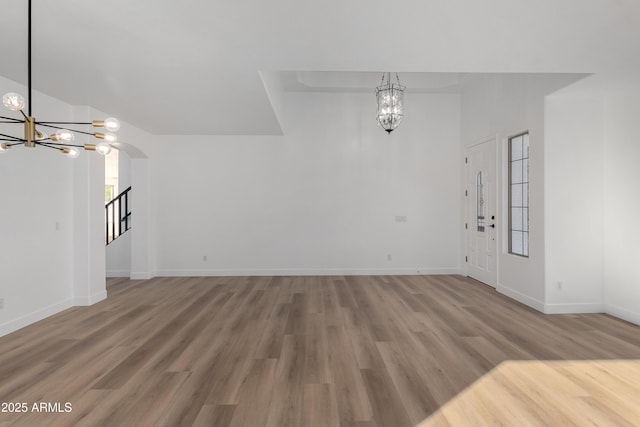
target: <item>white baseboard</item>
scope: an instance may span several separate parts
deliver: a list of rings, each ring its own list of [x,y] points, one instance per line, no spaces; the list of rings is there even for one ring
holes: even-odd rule
[[[605,312],[613,316],[635,324],[640,325],[640,313],[629,310],[628,309],[609,304],[605,304]]]
[[[109,278],[114,278],[129,277],[131,273],[127,270],[107,270],[106,273],[106,277]]]
[[[498,284],[496,290],[496,291],[509,297],[519,302],[537,310],[544,313],[545,308],[545,304],[541,301],[517,291],[500,284]]]
[[[108,291],[104,290],[98,293],[88,296],[74,297],[73,302],[74,300],[74,306],[89,306],[97,303],[107,298],[107,292]]]
[[[605,313],[605,305],[601,303],[565,303],[563,304],[545,304],[544,311],[545,314],[558,314],[601,313]]]
[[[7,322],[0,324],[0,337],[16,331],[67,309],[72,307],[74,302],[73,299],[68,299],[63,301],[53,304]]]
[[[131,272],[129,276],[131,280],[146,280],[150,279],[155,276],[148,272]]]
[[[460,268],[422,268],[418,267],[416,268],[364,269],[226,269],[204,270],[158,270],[155,276],[166,277],[183,277],[206,276],[327,276],[382,275],[438,275],[461,274]]]

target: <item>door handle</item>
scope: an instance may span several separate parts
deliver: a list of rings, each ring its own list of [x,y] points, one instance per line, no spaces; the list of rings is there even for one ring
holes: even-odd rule
[[[488,225],[490,226],[488,227],[495,228],[495,224],[490,224],[492,225]]]

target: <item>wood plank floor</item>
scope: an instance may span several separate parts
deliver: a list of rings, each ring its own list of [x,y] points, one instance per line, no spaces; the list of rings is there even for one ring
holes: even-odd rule
[[[381,276],[373,277],[234,277],[158,278],[148,281],[108,280],[108,299],[94,306],[73,308],[0,339],[0,403],[28,403],[28,413],[0,413],[0,426],[295,426],[329,426],[372,427],[496,425],[519,426],[582,425],[640,426],[640,327],[604,315],[542,315],[473,280],[459,276]],[[33,403],[52,403],[51,412],[33,412]],[[72,411],[64,412],[67,401]]]

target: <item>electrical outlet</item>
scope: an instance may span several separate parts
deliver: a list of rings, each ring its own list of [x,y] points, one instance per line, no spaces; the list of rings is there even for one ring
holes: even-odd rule
[[[557,281],[557,289],[560,290],[562,289],[562,283],[561,281]]]
[[[205,254],[202,258],[202,261],[205,262],[206,262],[208,258]]]
[[[387,260],[390,261],[392,260],[392,255],[390,254],[387,255]]]
[[[399,223],[403,223],[407,222],[407,216],[401,215],[395,217],[395,221]]]

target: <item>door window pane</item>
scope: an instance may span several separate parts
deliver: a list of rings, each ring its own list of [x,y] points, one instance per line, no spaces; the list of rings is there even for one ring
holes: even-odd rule
[[[511,143],[512,147],[512,160],[519,160],[523,158],[523,149],[522,136],[518,136],[513,138],[512,139]]]
[[[519,160],[511,162],[511,180],[512,184],[520,183],[524,182],[522,181],[523,175],[523,160]]]
[[[511,196],[512,206],[515,207],[521,207],[523,202],[523,189],[524,185],[522,184],[511,185]]]
[[[524,233],[520,231],[512,231],[512,242],[511,240],[512,248],[512,253],[519,254],[524,254],[523,247],[523,235]]]
[[[511,211],[511,216],[512,230],[517,231],[524,231],[522,226],[523,222],[523,208],[512,208]]]
[[[476,189],[477,201],[476,208],[477,206],[476,218],[477,216],[477,232],[485,232],[485,212],[484,189],[482,172],[480,171],[477,175]]]

